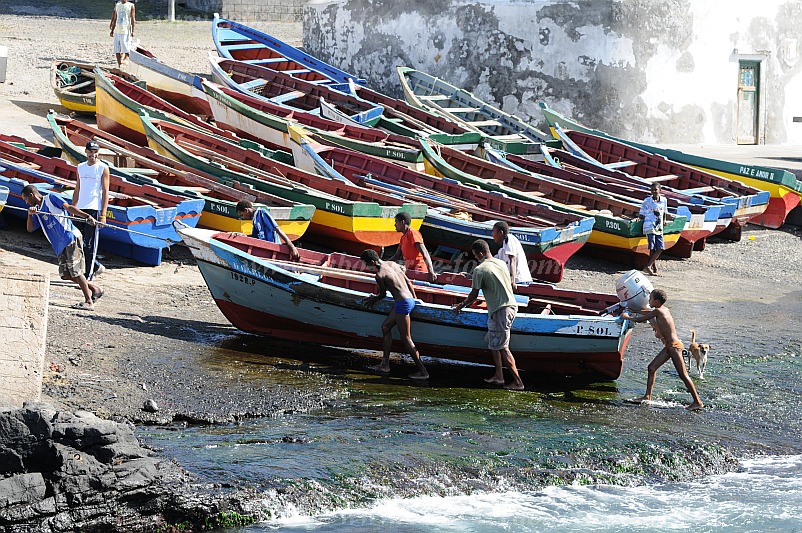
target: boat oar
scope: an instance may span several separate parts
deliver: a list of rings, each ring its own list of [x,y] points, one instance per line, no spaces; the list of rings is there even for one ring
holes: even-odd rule
[[[181,241],[174,241],[168,238],[160,237],[110,224],[106,223],[103,227],[107,227],[112,229],[146,237],[167,242],[168,246]],[[39,211],[35,211],[35,213],[60,218],[86,223],[87,219],[66,215],[59,215],[47,212]],[[6,204],[5,209],[13,209],[26,212],[29,212],[29,209],[22,208]]]

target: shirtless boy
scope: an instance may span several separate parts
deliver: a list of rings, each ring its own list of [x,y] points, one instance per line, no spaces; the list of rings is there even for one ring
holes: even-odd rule
[[[622,318],[637,322],[646,322],[654,319],[652,323],[655,330],[655,335],[666,345],[648,366],[648,376],[646,392],[640,401],[650,401],[656,377],[656,371],[670,359],[673,363],[680,377],[693,399],[693,403],[685,407],[693,411],[703,409],[703,404],[692,381],[688,375],[682,355],[683,345],[677,335],[673,318],[668,309],[664,307],[667,297],[665,291],[658,289],[650,293],[649,303],[654,309],[645,312],[639,316],[635,317],[626,312],[622,313]]]
[[[371,307],[378,301],[384,298],[385,294],[389,290],[394,300],[394,306],[386,320],[382,323],[383,343],[383,361],[370,369],[385,373],[390,371],[389,359],[393,340],[392,335],[392,327],[397,327],[401,339],[406,351],[410,355],[417,365],[417,371],[409,376],[410,379],[425,380],[429,378],[429,374],[423,365],[418,352],[411,337],[410,329],[411,325],[410,313],[416,304],[414,288],[411,282],[406,276],[403,267],[393,262],[381,261],[377,253],[373,250],[365,250],[360,257],[366,267],[378,269],[375,278],[378,285],[379,293],[368,297],[363,301],[367,307]]]

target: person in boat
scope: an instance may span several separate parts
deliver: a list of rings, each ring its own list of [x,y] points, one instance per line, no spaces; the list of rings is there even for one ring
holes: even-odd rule
[[[488,332],[485,338],[492,354],[495,371],[492,377],[484,379],[487,383],[501,385],[510,390],[524,390],[524,385],[519,375],[514,357],[509,348],[511,327],[516,315],[518,305],[515,299],[509,270],[504,262],[493,257],[486,241],[478,239],[471,245],[471,252],[480,264],[473,270],[472,288],[467,298],[452,308],[457,312],[472,304],[477,298],[481,289],[486,302],[488,317],[487,322]],[[503,372],[504,362],[508,367],[513,377],[511,382],[505,383]]]
[[[91,281],[94,277],[105,272],[105,267],[97,261],[97,250],[99,239],[99,230],[106,222],[109,199],[110,173],[108,165],[101,161],[98,156],[100,145],[94,141],[90,141],[85,145],[87,161],[79,164],[77,168],[78,178],[72,200],[72,205],[89,215],[98,224],[91,224],[87,222],[76,222],[76,226],[82,235],[84,254],[86,269],[84,274],[87,280]]]
[[[241,219],[253,221],[252,237],[278,244],[279,240],[288,246],[290,255],[292,260],[297,261],[300,259],[300,254],[291,240],[268,212],[262,209],[256,209],[250,201],[242,200],[236,206],[236,212]]]
[[[419,231],[411,227],[411,217],[409,213],[405,212],[398,212],[395,217],[395,227],[396,231],[402,233],[399,245],[396,251],[389,261],[396,261],[403,258],[405,266],[409,270],[414,270],[428,273],[430,282],[437,282],[437,277],[429,253],[425,247],[423,239]]]
[[[685,408],[692,410],[698,410],[704,407],[693,382],[687,372],[682,354],[684,347],[683,343],[679,340],[672,315],[664,305],[667,299],[667,294],[661,289],[656,289],[650,293],[649,304],[653,309],[644,311],[635,316],[625,311],[620,317],[635,322],[650,322],[655,330],[655,336],[664,343],[664,347],[651,362],[648,367],[648,374],[646,392],[638,401],[643,402],[651,401],[651,398],[657,370],[670,359],[673,363],[675,368],[694,401]]]
[[[86,300],[72,306],[73,309],[94,310],[94,303],[105,293],[100,287],[88,281],[84,276],[85,264],[81,234],[73,224],[69,215],[86,220],[91,224],[98,223],[93,217],[70,204],[55,193],[49,193],[44,197],[34,185],[30,184],[22,188],[21,196],[29,207],[27,218],[27,231],[32,232],[41,227],[58,258],[59,272],[61,279],[74,281],[80,288]]]
[[[656,261],[662,253],[664,249],[663,231],[667,209],[667,199],[661,195],[661,187],[659,183],[651,183],[651,196],[647,197],[643,202],[639,212],[639,216],[643,221],[643,229],[647,236],[648,244],[650,255],[649,259],[643,270],[645,274],[659,275]]]
[[[495,222],[492,233],[495,243],[501,246],[495,257],[506,264],[511,278],[513,291],[517,289],[517,284],[527,285],[533,282],[533,280],[522,245],[518,239],[510,233],[509,225],[503,221]]]
[[[385,373],[390,371],[389,359],[393,339],[391,330],[396,326],[405,349],[417,366],[417,371],[409,375],[410,379],[424,380],[430,377],[422,362],[418,351],[411,336],[411,325],[410,314],[416,304],[416,297],[413,284],[406,275],[404,270],[399,264],[389,261],[381,261],[376,251],[368,249],[362,252],[360,258],[366,267],[377,269],[375,279],[378,286],[378,294],[370,296],[363,301],[367,307],[372,307],[376,302],[384,298],[387,291],[393,296],[394,305],[381,327],[383,338],[383,361],[370,369]]]
[[[118,0],[115,5],[110,24],[110,36],[114,38],[113,45],[118,67],[121,67],[123,60],[128,61],[129,56],[135,31],[135,7],[133,2],[128,0]]]

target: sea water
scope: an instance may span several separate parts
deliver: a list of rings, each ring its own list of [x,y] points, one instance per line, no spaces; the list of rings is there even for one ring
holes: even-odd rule
[[[270,369],[269,357],[259,362],[266,381],[297,383],[310,373],[325,374],[339,391],[323,409],[242,421],[235,425],[140,429],[143,438],[203,480],[233,487],[248,487],[264,494],[262,505],[273,519],[244,529],[248,531],[528,531],[629,530],[782,531],[802,529],[802,444],[802,366],[799,314],[781,306],[753,308],[755,323],[747,330],[706,310],[712,316],[703,340],[714,346],[704,380],[695,379],[707,408],[698,414],[682,408],[691,399],[669,364],[658,372],[654,403],[646,407],[625,401],[643,393],[646,367],[658,347],[647,328],[635,331],[622,376],[615,382],[528,378],[526,392],[516,393],[482,385],[489,368],[425,360],[433,379],[423,386],[407,380],[396,361],[391,378],[373,375],[352,364],[342,373],[321,362],[288,365],[286,360]],[[216,363],[243,360],[240,354],[211,347]],[[772,326],[782,321],[788,326],[780,336]],[[686,313],[702,310],[691,304],[685,305]],[[268,352],[268,340],[254,350]]]

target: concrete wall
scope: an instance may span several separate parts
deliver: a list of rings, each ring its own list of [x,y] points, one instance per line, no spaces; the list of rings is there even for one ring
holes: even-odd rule
[[[648,142],[733,144],[737,140],[739,60],[750,59],[761,61],[760,143],[802,143],[802,124],[792,120],[802,116],[802,62],[799,58],[802,48],[802,1],[796,0],[755,1],[751,0],[482,0],[312,0],[304,10],[304,46],[310,53],[368,79],[372,86],[399,97],[400,90],[393,67],[403,64],[436,75],[532,122],[544,125],[536,103],[544,99],[551,107],[582,122],[620,136]]]
[[[220,13],[223,17],[240,22],[265,21],[275,20],[284,21],[296,21],[301,19],[305,0],[184,0],[186,7],[192,9],[211,13],[216,12]]]

